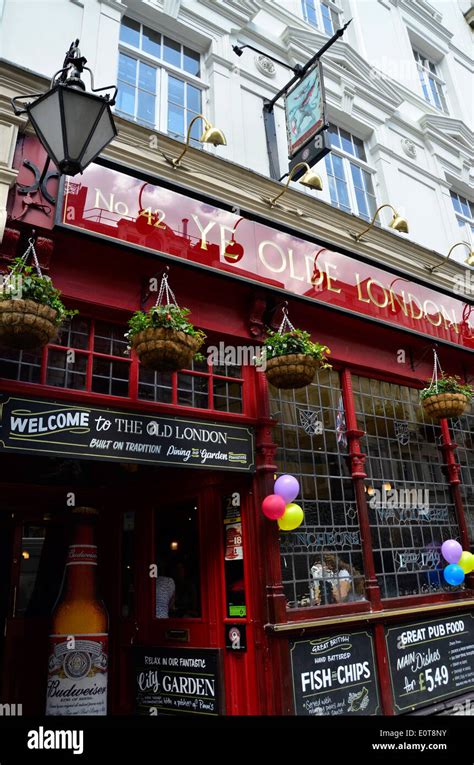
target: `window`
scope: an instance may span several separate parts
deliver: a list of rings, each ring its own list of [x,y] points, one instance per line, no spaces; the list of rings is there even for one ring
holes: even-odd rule
[[[419,404],[419,393],[416,389],[352,375],[354,400],[358,426],[367,433],[363,443],[367,456],[365,468],[368,476],[366,486],[375,568],[382,596],[386,598],[427,593],[453,589],[445,583],[442,573],[445,564],[441,557],[440,548],[442,542],[450,538],[459,539],[455,509],[449,486],[443,473],[440,426],[424,421]]]
[[[241,414],[243,410],[243,390],[242,367],[234,365],[213,366],[204,361],[193,361],[191,370],[184,370],[171,374],[163,374],[145,369],[140,366],[139,377],[138,398],[153,401],[207,409],[212,408],[216,410]]]
[[[158,508],[155,514],[157,569],[155,604],[155,617],[159,619],[172,618],[195,618],[201,616],[200,589],[200,566],[198,554],[199,546],[196,541],[199,537],[198,510],[197,500],[193,499],[170,506],[166,502],[166,513],[164,507]]]
[[[317,27],[320,31],[324,31],[328,36],[332,36],[336,32],[339,27],[339,10],[333,2],[320,0],[302,0],[302,6],[303,16],[306,21],[313,26]]]
[[[417,65],[418,73],[424,98],[429,103],[442,111],[447,112],[447,106],[444,91],[444,84],[438,73],[436,64],[421,53],[414,49],[413,50],[414,57]]]
[[[347,446],[343,405],[338,373],[322,369],[318,374],[315,382],[306,388],[294,391],[278,390],[270,386],[271,415],[279,422],[273,433],[278,447],[276,458],[280,472],[295,475],[300,483],[300,494],[295,501],[304,511],[304,524],[292,533],[281,532],[280,547],[283,584],[288,608],[300,608],[359,600],[364,598],[363,566],[359,525],[352,479],[345,458]]]
[[[376,201],[372,178],[372,172],[368,165],[363,141],[341,128],[331,125],[329,131],[329,136],[332,150],[325,158],[326,169],[328,177],[331,203],[335,206],[347,212],[353,212],[368,221],[373,217],[376,209]]]
[[[62,327],[57,339],[42,351],[32,352],[0,349],[0,378],[30,383],[34,383],[110,396],[181,406],[239,414],[244,414],[243,387],[244,383],[242,366],[227,364],[215,367],[207,360],[193,361],[191,369],[164,374],[143,368],[136,357],[130,358],[127,354],[126,327],[102,321],[77,316]],[[138,365],[138,375],[131,375],[130,370],[134,365]]]
[[[200,54],[176,42],[129,18],[124,18],[121,23],[118,74],[118,85],[117,112],[132,118],[144,125],[167,132],[175,138],[185,139],[190,121],[202,111],[202,91],[203,85],[200,79]],[[197,145],[202,126],[197,121],[192,130],[192,139]]]
[[[450,194],[458,225],[462,230],[462,234],[468,242],[472,242],[474,239],[474,203],[462,196],[451,190]]]

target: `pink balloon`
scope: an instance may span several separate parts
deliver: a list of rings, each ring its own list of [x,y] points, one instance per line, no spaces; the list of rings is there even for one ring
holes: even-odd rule
[[[277,520],[283,516],[285,512],[285,502],[280,496],[273,494],[274,495],[269,495],[263,500],[262,505],[262,511],[266,517],[272,520]]]
[[[451,539],[444,542],[441,547],[441,552],[445,560],[450,564],[457,564],[461,557],[462,552],[463,552],[461,544],[455,540]]]
[[[279,477],[274,484],[274,490],[276,494],[283,498],[286,504],[291,503],[298,495],[300,488],[298,481],[294,476],[286,474]]]

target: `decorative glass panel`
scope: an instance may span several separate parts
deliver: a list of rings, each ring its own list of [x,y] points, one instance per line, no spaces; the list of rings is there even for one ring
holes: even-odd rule
[[[358,517],[352,481],[345,457],[347,447],[345,417],[338,374],[332,370],[319,371],[315,382],[306,388],[293,391],[276,390],[270,386],[271,415],[279,422],[273,433],[278,446],[276,457],[279,472],[293,474],[300,481],[300,495],[294,500],[304,511],[304,522],[296,531],[279,533],[283,582],[288,608],[299,608],[364,599],[363,565]]]

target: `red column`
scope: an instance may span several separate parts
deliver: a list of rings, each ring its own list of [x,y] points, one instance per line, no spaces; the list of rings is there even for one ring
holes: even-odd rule
[[[365,461],[366,457],[362,452],[360,442],[365,433],[357,428],[357,420],[354,403],[351,374],[348,369],[344,369],[341,374],[342,388],[346,419],[348,446],[348,460],[353,480],[359,520],[367,597],[371,605],[372,610],[377,611],[383,610],[379,585],[376,577],[371,535],[364,481],[367,476],[365,470]],[[384,715],[390,716],[394,714],[389,667],[389,659],[386,646],[385,633],[383,623],[379,623],[374,626],[374,635],[376,662],[381,696],[381,701]]]
[[[441,449],[443,453],[445,468],[455,507],[457,523],[459,528],[461,544],[464,550],[470,550],[470,544],[469,533],[464,512],[464,506],[460,489],[461,479],[461,473],[460,464],[456,461],[455,452],[458,446],[452,439],[450,433],[448,420],[443,417],[440,422],[442,437],[442,442]],[[470,589],[474,589],[474,573],[470,573],[466,578],[466,582]]]
[[[266,518],[261,511],[261,503],[267,495],[273,493],[274,478],[277,467],[275,463],[275,455],[277,447],[272,438],[272,432],[275,422],[269,415],[269,397],[267,380],[263,373],[255,372],[258,409],[260,416],[257,428],[256,450],[257,454],[257,478],[255,482],[255,511],[254,526],[259,543],[255,558],[260,570],[260,582],[265,581],[265,620],[270,623],[287,622],[286,601],[282,581],[279,536],[277,523]],[[288,641],[266,633],[263,639],[266,649],[263,654],[264,663],[260,670],[265,679],[267,707],[265,711],[269,714],[290,714],[292,693]]]
[[[366,457],[361,450],[360,440],[366,433],[358,429],[353,397],[352,384],[350,372],[345,369],[341,374],[343,396],[346,416],[346,434],[348,442],[348,460],[354,485],[354,489],[358,511],[367,597],[373,610],[382,610],[380,591],[375,572],[375,567],[372,549],[370,526],[364,484],[364,480],[367,476],[365,469],[365,461]]]

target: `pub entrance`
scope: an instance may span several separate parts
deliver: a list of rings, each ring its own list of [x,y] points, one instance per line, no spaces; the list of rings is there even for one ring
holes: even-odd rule
[[[142,648],[184,651],[200,649],[215,651],[220,674],[220,712],[237,713],[239,688],[232,695],[232,701],[225,702],[226,688],[247,655],[225,655],[225,626],[229,622],[245,625],[250,615],[245,593],[244,555],[226,561],[226,528],[224,523],[229,504],[238,497],[235,519],[248,501],[250,479],[218,471],[39,457],[2,455],[3,476],[11,480],[2,484],[0,511],[1,564],[5,569],[0,592],[2,703],[21,704],[23,714],[43,716],[45,708],[49,634],[51,614],[61,586],[68,547],[70,504],[97,508],[98,588],[109,615],[109,651],[108,714],[133,714],[137,711],[134,654]]]

